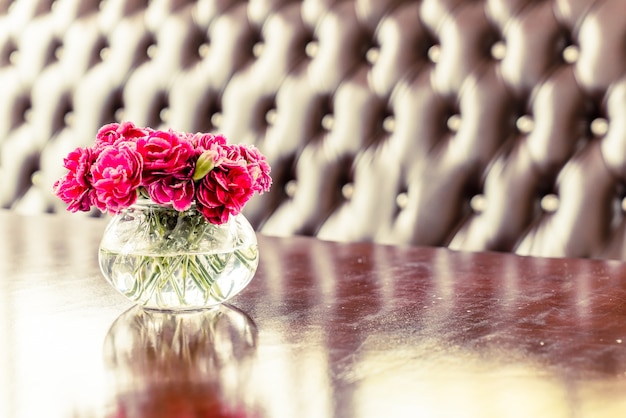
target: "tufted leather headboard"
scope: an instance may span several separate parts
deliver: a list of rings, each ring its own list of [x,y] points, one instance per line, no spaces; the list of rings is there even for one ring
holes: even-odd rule
[[[62,203],[51,194],[52,183],[63,174],[61,160],[73,147],[90,145],[97,129],[106,122],[128,120],[144,126],[224,133],[232,142],[255,143],[267,156],[273,168],[274,189],[246,206],[246,214],[257,229],[271,235],[305,234],[333,240],[371,240],[384,243],[445,246],[456,249],[510,251],[522,254],[626,259],[626,2],[622,0],[421,0],[17,0],[0,0],[0,202],[3,207],[25,212],[64,210]]]

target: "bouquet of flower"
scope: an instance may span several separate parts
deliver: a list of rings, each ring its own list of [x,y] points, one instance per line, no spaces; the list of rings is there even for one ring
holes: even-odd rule
[[[268,191],[271,185],[270,168],[264,156],[253,146],[229,144],[223,136],[204,133],[193,134],[139,127],[130,122],[106,124],[97,133],[94,146],[74,149],[63,161],[68,173],[54,184],[54,191],[68,206],[69,212],[88,211],[94,206],[104,212],[115,214],[135,203],[139,195],[145,197],[160,205],[170,206],[180,212],[188,210],[195,202],[196,209],[212,224],[224,224],[231,215],[237,215],[254,194]]]

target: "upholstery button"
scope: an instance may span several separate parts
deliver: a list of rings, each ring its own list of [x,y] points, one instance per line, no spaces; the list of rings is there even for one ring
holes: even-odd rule
[[[392,133],[395,129],[395,118],[392,116],[388,116],[384,118],[382,126],[383,126],[383,130],[388,133]]]
[[[352,198],[354,191],[354,187],[353,183],[347,183],[342,186],[341,191],[342,196],[347,200],[349,200]]]
[[[35,186],[40,186],[42,182],[42,174],[40,170],[36,170],[31,176],[31,183]]]
[[[590,129],[593,134],[597,137],[601,137],[607,134],[608,130],[608,122],[606,119],[602,118],[596,118],[591,122]]]
[[[574,45],[569,45],[564,49],[562,53],[563,59],[566,63],[571,64],[572,64],[578,61],[580,53],[580,51],[578,47]]]
[[[477,194],[470,199],[470,206],[473,211],[477,213],[481,213],[485,210],[486,206],[486,200],[483,194]]]
[[[100,49],[99,55],[101,60],[103,61],[107,59],[110,54],[110,48],[108,47],[104,47]]]
[[[23,117],[25,122],[30,122],[32,118],[32,109],[29,107],[24,110]]]
[[[324,129],[328,131],[332,130],[334,125],[334,116],[331,114],[328,114],[324,115],[321,121],[321,124]]]
[[[221,113],[220,112],[216,112],[211,115],[210,120],[211,124],[216,128],[218,128],[221,126],[223,117]]]
[[[440,57],[441,51],[440,46],[438,45],[434,45],[429,48],[427,53],[429,58],[431,62],[436,63],[438,63]]]
[[[151,59],[155,57],[157,53],[157,48],[156,44],[151,44],[147,47],[146,52],[147,56]]]
[[[277,120],[277,113],[276,109],[271,109],[267,111],[265,117],[266,123],[269,125],[275,125],[275,124]]]
[[[402,209],[402,210],[406,208],[408,204],[408,194],[405,192],[400,192],[396,197],[395,201],[398,208]]]
[[[366,52],[365,57],[368,63],[372,65],[374,65],[378,60],[380,53],[380,49],[377,47],[370,47]]]
[[[491,56],[496,60],[500,60],[504,59],[506,52],[506,46],[504,42],[502,41],[498,41],[492,45],[491,51]]]
[[[13,65],[17,65],[19,58],[19,52],[18,50],[14,50],[9,53],[9,62]]]
[[[305,49],[305,54],[311,59],[316,57],[318,53],[319,49],[319,45],[317,41],[311,41],[306,44]]]
[[[202,43],[198,48],[198,53],[199,57],[204,58],[205,58],[208,56],[210,49],[210,47],[209,43]]]
[[[546,194],[541,200],[540,205],[543,211],[551,213],[556,212],[559,206],[559,197],[554,194]]]
[[[255,58],[259,58],[262,54],[265,48],[265,44],[262,42],[258,42],[254,44],[252,48],[252,53]]]
[[[519,117],[516,121],[516,126],[519,132],[526,134],[529,134],[534,128],[534,120],[528,115],[524,115]]]
[[[165,107],[161,109],[159,113],[159,117],[162,122],[167,123],[169,119],[170,114],[170,110],[169,107]]]
[[[74,121],[74,112],[70,111],[69,111],[65,113],[64,118],[64,124],[67,126],[72,126],[72,125]]]
[[[285,184],[284,189],[285,194],[289,197],[292,198],[294,197],[297,190],[297,184],[296,180],[290,180]]]
[[[621,207],[624,212],[626,212],[626,197],[624,197],[621,202]]]
[[[63,55],[63,45],[62,47],[61,45],[54,49],[54,55],[57,60],[61,60]]]
[[[117,122],[121,122],[123,120],[124,116],[124,110],[123,108],[119,108],[114,111],[114,118]]]
[[[456,114],[454,114],[449,117],[447,121],[447,126],[449,130],[453,132],[457,132],[460,128],[461,124],[461,119],[460,115]]]

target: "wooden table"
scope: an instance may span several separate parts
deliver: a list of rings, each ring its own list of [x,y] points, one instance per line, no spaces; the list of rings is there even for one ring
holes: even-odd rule
[[[366,244],[334,244],[307,238],[260,238],[261,265],[251,284],[227,306],[215,311],[178,315],[148,313],[131,305],[102,279],[97,264],[97,248],[105,221],[73,215],[20,216],[0,211],[0,417],[264,417],[289,418],[360,417],[626,417],[626,265],[620,262],[565,259],[543,259],[491,253],[471,254],[431,248],[399,248]]]

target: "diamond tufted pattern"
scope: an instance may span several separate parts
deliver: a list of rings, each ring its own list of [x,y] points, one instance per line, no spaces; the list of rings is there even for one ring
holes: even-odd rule
[[[545,256],[596,257],[626,259],[626,12],[625,0],[470,0],[300,0],[0,0],[0,202],[3,207],[25,212],[64,210],[51,191],[54,180],[62,175],[61,158],[73,148],[90,144],[99,125],[128,119],[140,125],[181,130],[222,132],[234,142],[255,143],[267,156],[273,168],[274,188],[246,206],[246,214],[258,230],[273,235],[308,234],[331,240],[371,240],[383,243],[446,246],[461,250],[493,250]]]

